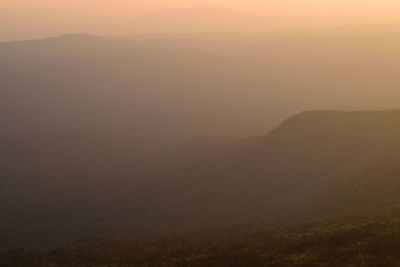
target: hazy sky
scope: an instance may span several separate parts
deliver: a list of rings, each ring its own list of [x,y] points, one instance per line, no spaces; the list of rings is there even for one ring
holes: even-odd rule
[[[179,0],[38,0],[0,0],[0,40],[12,40],[75,32],[97,33],[101,34],[108,33],[117,33],[130,30],[123,26],[139,17],[156,11],[162,8],[215,6],[251,13],[266,17],[283,17],[286,25],[300,26],[312,24],[316,26],[348,24],[367,24],[372,23],[387,24],[400,23],[400,0],[394,0]]]

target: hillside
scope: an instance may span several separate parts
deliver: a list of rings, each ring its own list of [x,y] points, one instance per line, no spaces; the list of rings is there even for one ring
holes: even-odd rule
[[[0,0],[0,267],[38,266],[97,267],[139,266],[144,267],[260,266],[277,267],[400,267],[400,15],[400,0],[337,1],[295,0],[270,1],[256,0],[68,0]]]
[[[199,231],[184,235],[168,236],[153,238],[132,240],[108,237],[91,237],[83,238],[69,245],[49,251],[31,250],[12,250],[0,253],[0,265],[5,266],[121,266],[260,266],[277,267],[308,266],[312,267],[361,266],[398,266],[400,262],[398,251],[400,232],[400,220],[398,208],[387,213],[377,214],[370,216],[354,216],[327,218],[320,218],[299,223],[287,222],[280,222],[279,224],[253,223],[226,226]]]
[[[131,153],[131,149],[124,140],[117,146],[115,141],[77,137],[73,143],[70,138],[58,137],[53,140],[58,146],[52,145],[45,149],[39,149],[41,142],[30,143],[31,150],[24,161],[17,153],[15,161],[9,156],[16,152],[14,145],[3,151],[2,162],[3,166],[2,213],[1,225],[8,230],[1,233],[4,247],[36,246],[53,247],[87,234],[102,234],[132,237],[177,233],[214,225],[255,220],[272,221],[301,219],[330,214],[343,215],[356,212],[361,215],[390,209],[398,204],[398,160],[400,131],[400,110],[385,111],[346,112],[326,111],[307,111],[291,117],[267,135],[239,140],[233,139],[204,137],[193,140],[180,147],[156,155],[140,158]],[[28,146],[22,144],[20,153],[26,153]],[[32,232],[40,234],[40,238],[31,238]],[[11,144],[9,140],[3,144]]]
[[[279,214],[284,215],[302,212],[313,200],[335,186],[344,183],[349,183],[372,168],[380,164],[394,162],[398,154],[398,147],[400,134],[398,124],[400,117],[400,111],[370,112],[332,112],[317,111],[313,112],[304,112],[287,120],[266,136],[248,140],[245,145],[234,149],[197,167],[189,169],[178,175],[185,177],[185,181],[174,182],[173,178],[170,183],[177,183],[175,186],[181,188],[179,192],[190,192],[192,201],[203,207],[209,205],[209,211],[216,209],[214,215],[218,217],[231,216],[241,219],[249,211],[256,217],[273,217]],[[172,207],[178,207],[179,203],[173,203]],[[196,214],[205,214],[199,210]],[[194,187],[197,193],[192,193]]]

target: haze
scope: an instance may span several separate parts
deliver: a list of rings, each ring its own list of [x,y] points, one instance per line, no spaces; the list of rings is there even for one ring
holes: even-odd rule
[[[163,0],[0,0],[0,266],[258,266],[275,267],[400,266],[400,15],[400,0]]]
[[[328,0],[324,1],[306,0],[283,0],[279,1],[249,0],[221,0],[209,1],[192,0],[188,1],[148,0],[117,0],[113,1],[105,0],[71,0],[67,1],[39,0],[1,0],[0,5],[0,41],[8,41],[42,37],[73,32],[97,34],[127,34],[132,33],[135,20],[165,8],[188,8],[209,6],[218,7],[246,13],[256,20],[245,30],[264,31],[274,28],[324,27],[348,24],[396,24],[400,22],[398,14],[400,10],[400,2],[396,0]],[[207,26],[205,30],[211,30],[212,26]]]

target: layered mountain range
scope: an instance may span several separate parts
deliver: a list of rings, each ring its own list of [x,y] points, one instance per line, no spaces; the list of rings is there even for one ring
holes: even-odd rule
[[[52,247],[86,235],[106,234],[137,237],[182,232],[207,226],[256,220],[277,221],[329,214],[366,213],[397,206],[399,133],[400,112],[396,110],[378,111],[376,107],[394,107],[398,99],[397,50],[398,37],[391,32],[377,39],[375,34],[356,34],[338,30],[333,33],[298,33],[214,36],[210,35],[140,35],[123,39],[74,34],[46,39],[0,44],[0,205],[1,247]],[[366,107],[372,111],[327,111],[339,106],[346,110]]]

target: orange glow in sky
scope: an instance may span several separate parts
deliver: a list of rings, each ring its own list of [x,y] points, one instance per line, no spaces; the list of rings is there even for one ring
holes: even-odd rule
[[[74,32],[82,32],[100,34],[129,32],[129,23],[133,23],[135,19],[163,8],[181,8],[207,6],[216,6],[244,12],[265,18],[280,18],[280,22],[284,21],[285,26],[328,26],[348,24],[400,24],[400,0],[264,0],[123,0],[0,0],[0,40],[8,40],[28,38]]]

